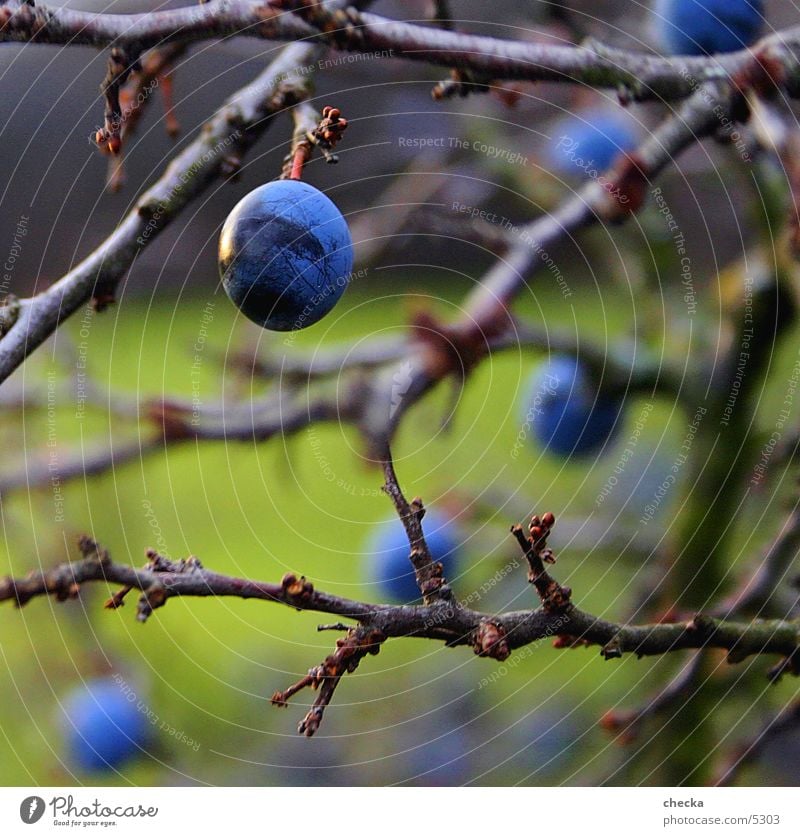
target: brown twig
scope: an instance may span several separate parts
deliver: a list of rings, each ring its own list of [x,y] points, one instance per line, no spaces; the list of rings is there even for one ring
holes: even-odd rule
[[[678,673],[652,697],[637,708],[625,710],[612,710],[605,713],[600,720],[600,724],[603,729],[615,735],[618,743],[630,744],[638,739],[646,723],[655,717],[662,716],[671,712],[690,698],[698,686],[698,681],[704,668],[704,655],[702,651],[698,651],[693,654],[692,658],[683,665]]]
[[[301,690],[308,687],[319,692],[309,711],[298,726],[298,733],[311,737],[317,730],[323,718],[324,712],[330,702],[341,679],[345,674],[354,672],[365,655],[377,655],[386,637],[380,630],[361,627],[348,629],[347,636],[336,641],[336,650],[319,665],[311,669],[307,675],[284,691],[276,691],[271,698],[272,705],[285,707],[289,699]]]
[[[745,768],[757,761],[769,744],[783,736],[796,731],[800,728],[800,701],[796,701],[785,706],[758,731],[751,740],[739,744],[720,769],[717,778],[712,782],[716,786],[731,786],[735,784]]]
[[[443,565],[433,560],[424,535],[422,521],[426,512],[421,498],[417,497],[408,503],[399,485],[390,451],[387,444],[382,463],[385,481],[383,489],[393,502],[396,511],[405,528],[410,547],[409,558],[414,569],[416,581],[425,603],[429,605],[438,600],[452,600],[452,592],[443,575]]]
[[[548,511],[541,517],[533,515],[529,527],[530,536],[525,535],[521,525],[512,526],[511,532],[517,540],[529,565],[528,580],[535,587],[544,608],[550,612],[561,613],[570,607],[571,589],[562,586],[550,576],[544,565],[556,563],[552,550],[546,544],[555,521],[554,515]]]
[[[96,132],[95,139],[97,145],[113,155],[119,155],[122,146],[121,133],[124,118],[120,101],[120,91],[127,81],[131,73],[138,64],[138,59],[131,60],[124,50],[118,47],[114,47],[109,54],[107,74],[101,85],[101,92],[105,98],[104,127]]]
[[[576,48],[508,42],[388,20],[356,10],[296,1],[266,5],[239,0],[215,0],[202,6],[136,16],[90,15],[70,9],[11,4],[0,5],[0,40],[77,43],[114,48],[104,90],[107,102],[103,142],[117,152],[122,113],[118,92],[142,49],[239,34],[290,40],[303,38],[349,50],[377,51],[454,68],[462,79],[549,79],[622,89],[630,99],[688,99],[636,152],[620,161],[603,184],[591,181],[552,213],[525,227],[467,301],[466,313],[454,324],[419,318],[409,345],[415,364],[404,357],[354,386],[360,406],[350,417],[382,451],[405,411],[444,377],[466,373],[515,327],[508,308],[530,277],[541,249],[595,222],[619,221],[642,205],[650,179],[696,139],[715,132],[721,116],[748,91],[771,92],[780,86],[791,96],[800,95],[800,29],[766,39],[752,50],[709,59],[663,59],[590,44]],[[517,526],[514,532],[528,560],[531,580],[544,603],[540,610],[492,615],[455,606],[424,542],[422,501],[407,502],[400,491],[388,453],[382,458],[387,487],[409,535],[413,563],[426,606],[386,607],[325,596],[304,579],[288,574],[278,586],[215,575],[193,561],[174,563],[152,553],[145,570],[116,565],[91,540],[81,543],[84,560],[0,584],[0,598],[21,604],[39,595],[73,598],[85,581],[104,581],[123,585],[109,603],[121,607],[129,590],[140,590],[139,619],[143,619],[174,595],[232,595],[257,598],[352,618],[376,637],[413,636],[472,646],[479,655],[502,659],[514,648],[557,633],[579,644],[600,645],[605,658],[666,653],[683,648],[724,647],[731,663],[757,653],[781,654],[780,672],[797,673],[798,625],[786,620],[738,622],[700,615],[679,623],[635,626],[605,622],[572,606],[569,593],[545,571],[551,517],[533,519],[528,539]],[[65,319],[93,296],[105,300],[140,250],[216,177],[231,174],[230,159],[250,147],[271,117],[308,94],[294,70],[312,63],[318,48],[306,44],[288,47],[266,73],[226,103],[201,136],[178,156],[163,178],[140,199],[135,210],[98,250],[48,290],[15,306],[0,339],[0,379],[4,379]],[[209,420],[198,429],[191,427],[182,404],[154,404],[148,416],[162,430],[157,442],[230,437],[231,425]],[[321,693],[304,726],[313,732],[347,664],[344,659],[305,678],[294,688],[318,685]],[[234,423],[233,435],[267,438],[286,427],[269,413],[259,423]],[[298,409],[295,426],[333,415],[329,402],[303,416]],[[401,371],[408,378],[403,399],[394,404],[394,384]],[[340,645],[360,661],[353,633]]]
[[[323,108],[321,115],[306,101],[293,108],[292,113],[295,124],[290,153],[285,157],[282,175],[283,179],[301,180],[304,167],[310,160],[314,149],[318,147],[328,164],[338,163],[338,158],[333,152],[347,127],[347,120],[342,117],[339,109],[329,106]]]
[[[122,152],[135,131],[154,90],[158,88],[162,98],[164,109],[164,127],[170,137],[176,137],[181,129],[174,113],[174,103],[172,97],[172,67],[187,53],[188,44],[174,43],[149,50],[140,60],[137,67],[125,85],[121,86],[119,95],[120,113],[120,139]],[[107,178],[107,185],[110,191],[116,192],[124,185],[124,165],[122,153],[109,159],[109,168]]]

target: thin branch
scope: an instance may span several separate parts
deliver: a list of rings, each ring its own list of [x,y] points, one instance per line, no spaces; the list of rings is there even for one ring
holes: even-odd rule
[[[30,573],[25,578],[0,580],[0,601],[11,600],[21,607],[37,596],[52,596],[62,601],[78,597],[82,583],[97,581],[120,586],[105,605],[112,610],[123,606],[130,591],[138,590],[137,619],[144,622],[172,597],[235,597],[280,603],[295,609],[322,612],[357,621],[359,625],[337,642],[337,650],[290,689],[273,694],[273,702],[282,705],[303,687],[320,688],[320,693],[298,731],[313,735],[342,675],[353,670],[367,653],[376,653],[384,640],[401,636],[442,640],[449,646],[471,645],[476,654],[504,661],[514,649],[553,635],[571,637],[572,644],[599,645],[604,659],[618,658],[630,651],[638,656],[659,655],[687,648],[724,647],[732,664],[754,654],[779,654],[788,660],[796,659],[800,642],[800,624],[781,620],[737,623],[700,615],[684,623],[635,626],[610,623],[574,608],[565,590],[552,581],[564,594],[558,608],[549,594],[544,595],[542,609],[493,615],[469,610],[443,594],[442,585],[425,595],[424,606],[400,606],[369,604],[319,592],[308,579],[288,572],[277,585],[209,572],[195,556],[176,562],[149,549],[143,570],[111,562],[108,552],[87,536],[80,539],[81,560]],[[407,503],[399,487],[389,457],[385,464],[387,488],[406,527],[412,544],[412,558],[422,588],[432,563],[421,528],[422,502]],[[533,546],[532,572],[544,558],[544,550]],[[782,672],[799,673],[798,666],[783,665]]]
[[[785,585],[789,579],[789,573],[800,549],[800,508],[795,508],[789,515],[775,540],[771,543],[756,569],[732,594],[715,608],[716,613],[724,617],[746,614],[784,616],[796,607],[798,599],[797,592],[781,596],[781,585]]]
[[[366,626],[377,627],[389,638],[412,637],[445,641],[450,646],[471,645],[482,622],[493,621],[503,629],[510,650],[559,634],[570,634],[591,645],[601,645],[601,654],[609,659],[608,647],[612,644],[618,651],[644,657],[695,648],[721,648],[730,651],[732,663],[751,655],[769,654],[792,655],[800,641],[800,624],[783,620],[757,620],[743,624],[700,615],[682,623],[633,626],[609,622],[573,607],[561,614],[543,609],[495,614],[482,613],[441,600],[431,605],[409,606],[373,604],[335,596],[317,590],[306,578],[289,573],[277,584],[226,576],[204,569],[196,558],[174,563],[152,551],[148,552],[148,566],[142,570],[113,562],[105,551],[89,538],[83,538],[80,547],[84,558],[16,579],[8,577],[0,581],[0,601],[15,601],[20,607],[37,597],[52,596],[63,601],[78,595],[82,583],[100,582],[127,587],[144,593],[144,608],[140,601],[139,620],[146,620],[151,611],[173,597],[234,597],[279,603],[301,611],[320,612],[354,620]]]
[[[175,64],[187,53],[188,45],[177,43],[151,49],[141,58],[131,80],[120,91],[121,120],[120,131],[121,148],[120,154],[112,157],[109,161],[107,184],[110,191],[116,192],[123,186],[125,177],[122,152],[135,131],[155,88],[159,88],[164,108],[164,127],[170,137],[176,137],[181,129],[174,113],[174,105],[172,99],[172,74]]]
[[[723,766],[714,782],[714,786],[731,786],[735,784],[744,769],[758,760],[768,746],[777,739],[800,729],[800,701],[796,701],[784,707],[762,727],[752,739],[737,746],[736,750]]]
[[[304,383],[319,379],[337,376],[347,371],[366,370],[400,360],[408,354],[408,339],[404,337],[380,337],[361,342],[354,346],[350,343],[325,347],[310,353],[298,347],[287,353],[278,353],[268,343],[266,352],[238,351],[224,356],[228,366],[241,372],[249,377],[254,375],[272,381],[277,378]]]
[[[98,131],[95,138],[98,145],[105,148],[113,155],[119,154],[122,146],[121,137],[122,124],[124,119],[120,100],[120,89],[125,85],[132,71],[136,68],[138,61],[130,61],[125,51],[117,46],[110,51],[107,74],[101,85],[101,90],[106,102],[104,116],[104,127]]]
[[[696,690],[704,668],[705,657],[703,651],[695,651],[691,659],[685,663],[674,677],[654,695],[637,708],[626,710],[613,710],[606,712],[600,720],[600,724],[603,729],[616,735],[619,743],[630,744],[638,739],[647,721],[655,717],[662,716],[671,712],[692,697]]]
[[[521,525],[512,526],[511,532],[517,540],[529,565],[528,580],[535,587],[544,608],[551,612],[559,613],[569,609],[572,590],[568,587],[563,587],[546,571],[545,564],[555,564],[556,560],[552,551],[546,544],[556,519],[551,512],[547,512],[541,518],[536,515],[532,517],[529,529],[530,536],[525,535]]]
[[[298,726],[298,733],[311,737],[317,730],[323,718],[325,709],[329,704],[341,679],[345,674],[354,672],[363,658],[368,655],[376,655],[386,638],[380,630],[361,627],[348,629],[346,636],[336,641],[336,650],[326,658],[322,664],[311,669],[307,675],[285,691],[276,691],[271,698],[272,705],[284,707],[290,698],[301,690],[308,687],[319,691],[318,695],[307,714]]]
[[[786,617],[794,610],[798,596],[794,592],[787,601],[779,595],[781,584],[785,583],[800,544],[800,510],[794,509],[782,527],[780,534],[750,576],[727,598],[715,606],[712,611],[713,616],[729,620],[745,615]],[[607,712],[600,721],[603,728],[617,735],[620,742],[628,744],[636,740],[648,720],[671,712],[693,695],[700,686],[701,679],[705,672],[705,654],[699,650],[692,660],[682,667],[675,677],[638,708],[627,710],[615,710]],[[775,677],[796,662],[788,656],[770,675]]]
[[[327,163],[334,164],[338,162],[338,158],[332,151],[342,138],[348,124],[338,108],[327,106],[323,108],[321,114],[307,102],[301,102],[292,109],[292,117],[295,125],[290,152],[285,159],[282,174],[282,179],[301,179],[304,167],[309,161],[316,147],[320,150]]]
[[[430,604],[438,600],[452,600],[452,592],[443,575],[443,565],[439,562],[434,561],[424,536],[422,522],[426,511],[420,497],[416,497],[409,503],[401,490],[395,471],[391,453],[387,443],[382,463],[385,480],[383,490],[391,499],[398,515],[405,528],[410,547],[409,559],[414,569],[416,581],[425,603]]]

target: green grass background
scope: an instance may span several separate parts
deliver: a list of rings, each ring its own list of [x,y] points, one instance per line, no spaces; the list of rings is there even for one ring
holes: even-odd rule
[[[269,706],[271,692],[288,685],[329,653],[336,634],[315,632],[326,617],[257,602],[202,599],[172,600],[143,625],[136,622],[133,602],[115,613],[101,608],[108,590],[86,586],[77,602],[33,601],[22,610],[0,607],[0,784],[214,784],[559,783],[625,782],[633,778],[616,770],[628,754],[596,725],[607,708],[633,706],[682,659],[602,661],[595,649],[554,651],[546,641],[521,651],[502,667],[469,651],[416,640],[392,640],[342,683],[317,737],[308,741],[294,734],[310,695],[301,693],[285,711]],[[391,515],[378,470],[365,461],[362,441],[351,428],[327,425],[267,443],[237,442],[175,445],[101,476],[73,481],[64,488],[64,523],[57,522],[51,487],[3,495],[0,571],[17,575],[73,557],[78,533],[92,533],[118,561],[142,564],[144,549],[153,545],[176,559],[192,553],[216,571],[275,581],[291,569],[328,591],[357,598],[380,599],[365,573],[364,543],[373,525]],[[598,460],[563,462],[528,444],[513,458],[525,381],[540,357],[536,352],[509,351],[484,362],[469,379],[447,430],[439,428],[451,402],[451,390],[444,385],[407,414],[394,448],[403,489],[458,517],[466,539],[456,592],[464,598],[498,572],[504,575],[477,605],[487,610],[533,606],[523,567],[504,571],[518,556],[507,527],[533,508],[587,523],[608,518],[594,504],[645,401],[632,398],[616,443]],[[239,319],[224,296],[159,292],[151,301],[131,296],[92,320],[86,345],[87,370],[100,384],[133,396],[192,395],[191,359],[205,308],[214,303],[198,380],[201,399],[251,395],[269,385],[244,383],[222,367],[218,355],[258,340],[260,351],[285,352],[280,335],[263,334]],[[152,745],[120,772],[91,776],[75,771],[64,753],[60,699],[84,678],[117,673],[134,685],[158,722]],[[467,286],[387,273],[353,287],[330,320],[298,336],[297,347],[352,343],[377,331],[402,328],[408,309],[420,304],[451,318]],[[570,544],[557,528],[551,542],[559,556],[557,572],[580,606],[608,618],[626,618],[646,575],[641,555],[618,545],[648,497],[645,489],[594,547]],[[611,307],[588,281],[570,301],[545,285],[523,301],[519,312],[535,321],[579,328],[580,337],[605,343],[634,337],[635,302],[629,287]],[[136,424],[95,409],[78,419],[74,401],[58,399],[51,419],[59,455],[97,442],[114,443],[137,436]],[[48,410],[29,410],[4,418],[5,461],[18,465],[47,454]],[[668,467],[683,433],[684,417],[667,402],[657,402],[629,468],[643,467],[656,449]],[[26,384],[41,383],[51,369],[61,376],[81,336],[79,320],[65,326],[73,341],[44,346],[24,370]],[[674,328],[666,350],[682,355]]]

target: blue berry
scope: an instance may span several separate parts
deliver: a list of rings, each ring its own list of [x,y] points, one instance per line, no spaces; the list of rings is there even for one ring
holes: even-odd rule
[[[621,419],[622,401],[605,393],[599,393],[584,367],[574,357],[554,356],[534,373],[523,419],[525,425],[531,427],[538,442],[550,452],[562,456],[588,454],[598,451],[610,439]]]
[[[420,595],[412,565],[409,558],[410,548],[404,525],[396,518],[378,525],[372,534],[367,547],[368,574],[387,598],[398,603],[410,603],[420,600]],[[461,539],[456,525],[443,514],[428,510],[423,521],[423,529],[432,557],[443,564],[445,577],[451,579],[456,572],[459,561],[459,550]]]
[[[634,121],[623,111],[608,109],[594,109],[560,119],[551,130],[552,144],[549,151],[549,160],[553,168],[566,175],[578,175],[582,177],[596,177],[608,169],[620,154],[633,150],[637,143],[637,133]]]
[[[654,17],[655,30],[662,47],[666,52],[676,55],[701,55],[736,51],[751,45],[759,36],[764,20],[764,0],[657,0]]]
[[[225,291],[237,307],[250,319],[265,328],[278,331],[298,330],[316,323],[332,309],[345,291],[353,263],[352,243],[347,223],[333,202],[315,187],[297,180],[282,180],[268,183],[253,190],[236,205],[226,220],[219,240],[219,267]]]
[[[70,762],[80,769],[89,772],[97,772],[116,769],[138,754],[147,743],[149,726],[146,716],[139,708],[136,694],[124,686],[124,681],[117,682],[109,678],[97,678],[78,686],[69,693],[63,703],[67,755]]]

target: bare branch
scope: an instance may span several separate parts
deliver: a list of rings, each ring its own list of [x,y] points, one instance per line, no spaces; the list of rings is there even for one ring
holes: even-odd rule
[[[477,655],[505,660],[513,649],[547,637],[559,636],[558,646],[601,645],[601,655],[608,660],[632,651],[638,656],[659,655],[687,648],[726,648],[730,662],[738,662],[754,654],[781,654],[781,672],[798,673],[799,623],[779,620],[740,623],[699,615],[684,623],[635,626],[611,623],[582,612],[569,602],[571,593],[544,572],[544,561],[552,562],[546,541],[553,523],[552,515],[532,519],[530,541],[513,529],[530,563],[530,577],[543,601],[542,609],[493,615],[470,610],[456,602],[441,577],[441,565],[433,563],[422,532],[423,504],[418,498],[409,504],[401,492],[388,451],[384,461],[386,488],[407,531],[411,547],[411,557],[424,598],[423,606],[396,606],[364,603],[319,592],[308,579],[287,572],[278,585],[210,573],[194,555],[177,563],[149,549],[144,569],[113,563],[107,552],[88,536],[80,539],[81,560],[32,573],[21,579],[6,578],[0,582],[0,601],[11,600],[21,607],[38,596],[53,596],[62,601],[79,596],[82,583],[97,581],[120,586],[105,605],[111,609],[120,608],[131,590],[138,590],[137,620],[144,621],[171,597],[232,597],[269,601],[300,609],[322,612],[357,621],[359,625],[337,642],[337,650],[294,686],[273,696],[273,703],[282,704],[303,687],[320,688],[320,694],[298,730],[313,735],[343,673],[351,672],[367,653],[377,653],[381,642],[396,636],[443,640],[448,646],[471,645]]]
[[[697,688],[704,668],[705,654],[701,651],[696,651],[690,660],[685,663],[674,677],[652,697],[647,700],[638,708],[626,710],[610,710],[600,720],[601,727],[607,731],[617,735],[617,741],[624,744],[630,744],[637,740],[647,721],[659,716],[663,716],[675,710],[692,696]]]
[[[796,732],[800,727],[800,701],[796,701],[784,707],[763,726],[752,739],[737,746],[735,751],[726,761],[713,784],[717,786],[730,786],[735,784],[743,770],[748,766],[757,761],[769,744],[790,732]]]
[[[11,600],[22,606],[38,596],[53,596],[63,601],[76,596],[82,583],[99,581],[138,590],[144,594],[145,611],[138,614],[145,621],[151,610],[164,604],[170,597],[233,597],[278,603],[300,610],[322,612],[357,621],[363,625],[379,628],[388,638],[411,637],[441,640],[452,646],[474,644],[476,631],[484,621],[492,621],[502,629],[510,650],[542,639],[567,634],[591,645],[599,645],[606,659],[627,652],[642,657],[695,648],[722,648],[728,650],[731,663],[756,654],[792,655],[800,643],[800,626],[796,621],[763,620],[741,623],[700,615],[682,623],[633,626],[609,622],[572,607],[561,613],[545,610],[517,611],[496,615],[474,611],[452,602],[440,600],[431,605],[403,606],[365,603],[320,592],[306,579],[289,573],[277,584],[220,575],[203,568],[195,557],[175,563],[149,550],[147,568],[139,569],[112,562],[107,553],[88,537],[81,540],[83,559],[33,573],[21,579],[5,578],[0,584],[0,601]]]
[[[130,137],[134,134],[145,109],[152,96],[152,92],[157,86],[160,91],[164,107],[164,127],[169,137],[175,137],[179,132],[179,124],[173,111],[171,74],[176,63],[184,56],[188,49],[188,45],[176,43],[150,50],[139,60],[137,70],[132,73],[132,77],[120,90],[120,138],[121,144],[120,153],[110,158],[107,180],[109,191],[116,192],[121,188],[125,179],[122,153]]]
[[[104,116],[104,127],[96,133],[96,141],[99,146],[104,147],[112,154],[117,155],[121,150],[121,131],[123,119],[122,108],[120,102],[120,90],[125,84],[138,62],[130,62],[124,50],[118,47],[114,47],[109,54],[107,75],[102,84],[101,89],[106,101]]]
[[[570,607],[571,589],[562,586],[550,576],[544,564],[554,564],[556,560],[551,549],[547,545],[547,540],[555,523],[555,517],[550,511],[541,516],[533,516],[529,528],[530,536],[525,535],[521,525],[512,526],[511,532],[517,540],[529,565],[528,580],[536,589],[543,606],[546,610],[557,613],[565,611]]]
[[[272,704],[283,707],[294,694],[307,687],[320,691],[308,713],[298,726],[298,733],[311,737],[317,730],[323,718],[324,710],[330,702],[343,675],[354,672],[365,655],[376,655],[386,638],[380,630],[357,627],[348,630],[346,637],[337,640],[335,651],[326,658],[322,664],[311,669],[307,675],[285,691],[276,691],[271,698]]]
[[[257,0],[213,0],[201,6],[131,15],[89,13],[66,8],[10,3],[0,6],[0,40],[58,44],[83,44],[99,47],[127,47],[135,55],[148,48],[174,42],[187,43],[236,35],[277,40],[316,40],[344,50],[367,52],[388,51],[394,57],[472,71],[478,79],[573,82],[595,87],[627,90],[627,95],[636,99],[674,100],[690,96],[700,83],[728,78],[768,88],[783,84],[792,96],[800,91],[800,31],[796,27],[766,38],[750,50],[705,58],[691,57],[669,58],[611,48],[590,41],[577,46],[546,45],[498,39],[398,21],[355,10],[329,9],[306,0],[276,0],[266,4]]]
[[[800,541],[800,511],[793,509],[775,541],[771,544],[762,560],[736,591],[713,608],[712,615],[728,620],[748,615],[785,618],[793,611],[798,599],[797,593],[781,596],[781,588],[786,582],[790,568],[795,559]],[[637,709],[608,711],[601,720],[602,727],[618,736],[619,742],[630,743],[636,740],[648,720],[674,711],[688,699],[699,687],[705,671],[705,654],[700,651],[662,688]],[[767,674],[773,678],[778,677],[787,669],[791,672],[797,658],[790,656]]]
[[[385,479],[383,490],[391,499],[398,515],[405,528],[410,546],[409,558],[415,571],[415,577],[425,603],[430,604],[437,600],[452,600],[452,592],[447,584],[443,574],[442,563],[434,561],[425,539],[422,524],[425,512],[421,498],[417,497],[408,503],[399,485],[390,451],[387,443],[382,462]]]

